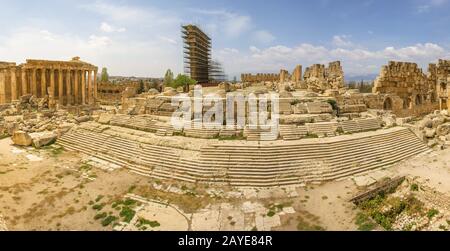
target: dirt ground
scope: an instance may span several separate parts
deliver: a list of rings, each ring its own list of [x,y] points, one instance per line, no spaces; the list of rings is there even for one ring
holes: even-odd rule
[[[188,184],[170,181],[156,181],[149,178],[131,173],[124,169],[109,171],[87,165],[85,157],[78,154],[59,149],[57,145],[38,150],[31,148],[19,148],[12,145],[10,138],[0,140],[0,215],[8,230],[113,230],[113,225],[103,226],[95,217],[101,212],[93,206],[102,202],[102,212],[112,214],[114,210],[112,204],[131,192],[140,196],[174,205],[185,217],[190,230],[249,230],[253,229],[284,230],[356,230],[355,219],[358,210],[348,199],[362,191],[363,187],[357,186],[353,176],[344,180],[288,189],[283,188],[246,190]],[[450,149],[427,154],[400,163],[387,169],[387,173],[415,176],[427,185],[445,194],[450,194]],[[151,212],[152,208],[165,208],[152,205],[143,204],[136,215],[158,215]],[[123,230],[137,230],[132,227],[124,227]],[[160,226],[160,230],[170,230],[166,227]],[[216,220],[211,221],[211,217],[217,217],[219,225]],[[169,215],[160,211],[160,215]],[[217,216],[213,212],[220,212]]]

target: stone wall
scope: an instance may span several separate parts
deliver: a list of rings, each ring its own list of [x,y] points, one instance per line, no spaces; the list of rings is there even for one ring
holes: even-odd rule
[[[344,74],[341,66],[340,61],[330,62],[327,68],[325,65],[319,64],[315,64],[305,69],[304,80],[308,89],[315,92],[322,93],[326,91],[331,89],[333,90],[337,90],[344,87]]]
[[[56,61],[27,59],[26,63],[18,65],[14,63],[0,62],[0,104],[5,103],[10,103],[14,101],[19,100],[22,96],[31,95],[35,98],[48,100],[48,106],[52,108],[57,105],[64,106],[94,104],[97,98],[97,67],[91,64],[81,61],[79,57],[75,57],[68,61]]]
[[[280,74],[266,73],[259,73],[255,74],[243,73],[245,74],[241,74],[241,82],[247,82],[251,83],[258,82],[265,82],[267,81],[272,82],[276,82],[280,80]]]
[[[430,63],[430,79],[431,79],[437,83],[436,87],[437,93],[440,103],[440,108],[442,109],[446,109],[444,108],[450,109],[450,104],[448,98],[448,92],[450,91],[449,87],[450,81],[450,60],[444,60],[440,59],[438,62],[437,67],[436,64],[433,68]]]
[[[297,83],[301,81],[302,79],[302,65],[297,65],[293,71],[291,78],[292,81]]]
[[[136,94],[138,89],[140,87],[138,82],[121,83],[119,84],[107,82],[100,82],[98,88],[98,98],[101,104],[112,104],[117,102],[121,102],[122,94],[128,87],[133,89],[132,93]]]
[[[376,78],[372,92],[379,97],[375,98],[368,95],[369,101],[367,104],[369,108],[390,110],[398,116],[414,116],[426,114],[438,109],[443,108],[443,104],[448,101],[442,102],[437,90],[439,78],[445,78],[449,74],[444,70],[446,69],[444,61],[440,60],[439,67],[434,64],[430,64],[426,75],[416,63],[391,61],[381,69],[380,75]],[[440,72],[440,76],[438,78],[438,72]],[[446,93],[445,90],[440,93]]]

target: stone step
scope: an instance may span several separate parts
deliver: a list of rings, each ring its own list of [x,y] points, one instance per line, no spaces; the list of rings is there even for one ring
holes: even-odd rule
[[[284,147],[279,149],[273,149],[270,147],[248,148],[235,146],[234,149],[227,147],[223,147],[217,146],[213,148],[207,148],[205,147],[201,149],[202,155],[206,156],[213,155],[229,155],[231,154],[235,156],[243,155],[244,157],[250,154],[273,154],[284,154],[288,153],[293,154],[298,154],[299,152],[303,152],[314,153],[318,152],[320,153],[328,149],[331,153],[336,152],[346,151],[357,150],[362,147],[363,149],[370,148],[375,148],[381,146],[385,147],[386,145],[402,143],[398,141],[402,141],[413,142],[419,144],[423,144],[421,141],[414,137],[395,137],[392,139],[380,139],[376,141],[370,142],[365,141],[363,142],[349,142],[343,145],[333,144],[324,144],[320,146],[312,145],[300,145],[292,146],[289,148]]]
[[[240,167],[247,166],[257,166],[260,168],[275,168],[278,166],[301,166],[311,164],[307,162],[315,159],[312,157],[307,157],[304,159],[308,161],[304,164],[301,160],[284,162],[278,161],[264,163],[256,161],[248,161],[248,162],[236,160],[222,161],[209,159],[209,160],[202,159],[202,161],[209,162],[213,163],[211,165],[215,167],[231,168],[236,166]],[[374,158],[379,159],[380,157],[379,152],[374,152],[373,154],[369,155],[346,156],[341,158],[334,158],[323,159],[327,162],[332,166],[334,161],[340,164],[353,164],[369,160],[370,158]],[[423,151],[427,148],[418,148]],[[409,150],[406,147],[405,150]],[[416,147],[412,149],[417,149]]]
[[[409,135],[409,137],[414,137],[418,139],[415,135],[411,135],[409,129],[403,129],[394,132],[388,133],[390,135],[376,135],[368,136],[360,138],[355,138],[335,141],[317,142],[312,143],[312,142],[305,143],[301,142],[297,144],[282,145],[270,146],[265,146],[261,147],[260,145],[243,145],[242,144],[242,148],[251,149],[265,150],[269,151],[278,150],[286,148],[299,147],[309,148],[326,147],[330,147],[330,145],[347,145],[354,142],[366,142],[383,141],[388,138],[393,138],[400,137],[405,135]],[[210,149],[214,149],[219,147],[222,148],[228,148],[233,149],[240,152],[241,150],[241,145],[232,144],[234,145],[226,144],[215,144],[210,147],[204,147]]]
[[[345,177],[368,170],[374,169],[389,165],[428,150],[425,145],[407,130],[402,130],[384,134],[380,137],[369,137],[360,143],[357,139],[347,141],[347,148],[340,142],[326,143],[326,147],[311,149],[311,145],[306,146],[302,144],[276,147],[277,151],[269,151],[274,146],[268,147],[267,152],[254,147],[239,147],[232,150],[231,145],[202,149],[202,151],[214,150],[210,159],[202,157],[195,161],[180,158],[176,151],[169,147],[159,147],[116,137],[105,136],[105,133],[97,133],[69,132],[58,141],[66,148],[80,151],[85,154],[92,155],[104,160],[113,162],[128,168],[132,172],[155,178],[181,180],[189,182],[218,182],[242,186],[271,186],[293,184],[297,184],[305,182],[321,181]],[[323,163],[314,163],[318,156],[323,156]],[[225,151],[229,158],[224,158],[220,151]],[[162,149],[170,155],[166,156],[158,150]],[[273,159],[261,160],[267,156]],[[243,153],[243,148],[250,152]],[[366,143],[366,147],[360,147]]]

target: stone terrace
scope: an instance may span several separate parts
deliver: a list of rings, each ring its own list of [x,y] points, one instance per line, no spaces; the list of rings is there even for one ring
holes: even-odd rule
[[[427,151],[428,149],[409,129],[401,128],[392,128],[387,130],[320,139],[307,139],[288,141],[272,141],[262,142],[203,140],[196,139],[203,143],[199,148],[193,147],[186,147],[182,149],[177,145],[171,146],[164,140],[165,146],[158,145],[145,137],[133,135],[134,130],[130,129],[118,134],[119,128],[104,126],[103,130],[91,130],[87,127],[74,129],[67,133],[59,139],[59,143],[69,150],[73,150],[111,162],[139,174],[156,178],[181,180],[191,182],[201,182],[227,184],[234,186],[273,186],[326,181],[349,177],[355,174],[374,169],[385,167],[407,158]]]

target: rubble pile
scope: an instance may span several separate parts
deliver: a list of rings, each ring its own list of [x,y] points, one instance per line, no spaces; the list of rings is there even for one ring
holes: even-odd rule
[[[11,136],[13,143],[20,146],[28,146],[32,145],[38,148],[55,142],[56,138],[62,135],[75,125],[92,120],[92,116],[83,114],[76,116],[64,110],[60,110],[56,111],[47,109],[46,103],[48,100],[44,98],[37,99],[30,95],[26,95],[21,97],[20,101],[6,106],[2,106],[0,110],[0,138]]]
[[[419,121],[415,124],[413,130],[419,138],[425,141],[431,147],[438,146],[443,149],[450,145],[450,116],[447,110],[437,111],[435,113],[429,114],[425,116]]]

